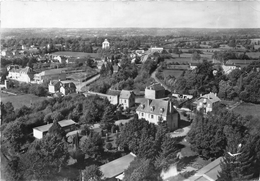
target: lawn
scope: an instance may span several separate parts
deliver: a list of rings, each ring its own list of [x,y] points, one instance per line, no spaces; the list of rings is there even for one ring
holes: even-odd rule
[[[11,102],[13,104],[14,108],[14,109],[18,109],[25,105],[26,106],[28,107],[31,106],[31,103],[35,103],[46,99],[45,97],[39,97],[35,95],[31,94],[27,94],[14,96],[7,94],[1,92],[0,94],[1,98],[1,102],[5,103],[7,102]]]
[[[163,70],[163,73],[164,77],[168,77],[170,74],[170,76],[174,76],[176,78],[180,77],[182,75],[183,71],[181,70]]]
[[[260,104],[244,103],[241,104],[232,110],[234,111],[234,112],[243,116],[252,115],[252,116],[260,118]]]

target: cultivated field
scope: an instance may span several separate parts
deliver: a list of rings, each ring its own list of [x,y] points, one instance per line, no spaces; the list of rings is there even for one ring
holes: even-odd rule
[[[244,103],[241,104],[237,107],[233,109],[234,112],[243,116],[251,115],[255,117],[259,117],[260,119],[260,104]]]
[[[28,107],[32,104],[30,103],[34,103],[47,99],[44,97],[39,97],[35,95],[31,94],[27,94],[14,96],[4,93],[1,92],[0,94],[1,98],[1,102],[5,103],[7,102],[11,102],[13,104],[14,108],[14,109],[18,109],[25,105],[26,106]]]
[[[174,76],[176,78],[180,77],[182,75],[183,71],[181,70],[163,70],[163,73],[164,77],[168,77],[170,74],[170,76]]]

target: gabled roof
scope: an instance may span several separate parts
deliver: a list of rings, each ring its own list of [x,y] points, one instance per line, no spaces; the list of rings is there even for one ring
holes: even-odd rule
[[[124,90],[123,89],[120,93],[120,98],[123,99],[129,99],[130,97],[133,93],[132,91]]]
[[[102,171],[103,175],[102,179],[107,178],[111,178],[115,177],[120,174],[124,172],[124,170],[125,170],[129,167],[130,163],[134,160],[136,156],[132,153],[129,153],[129,154],[117,159],[110,162],[101,166],[100,169]]]
[[[109,89],[106,94],[109,95],[115,95],[119,96],[121,92],[120,90],[115,90]]]
[[[205,98],[209,100],[209,101],[213,103],[221,101],[214,93],[210,92],[209,94],[206,94],[200,97],[199,100]]]
[[[161,84],[157,83],[156,84],[152,84],[152,85],[146,87],[146,89],[154,90],[158,91],[159,90],[165,90],[163,86]]]
[[[33,72],[31,68],[27,66],[28,67],[16,69],[17,68],[11,68],[10,72],[14,72],[27,74]]]
[[[140,104],[136,110],[137,111],[141,112],[150,113],[152,114],[166,116],[169,108],[170,108],[170,102],[168,100],[154,99],[143,99]],[[173,103],[172,106],[172,110],[177,112],[173,106]]]
[[[215,160],[199,170],[195,175],[187,179],[187,181],[208,181],[217,180],[218,173],[221,171],[220,163],[222,159],[222,157],[219,157],[219,158]]]

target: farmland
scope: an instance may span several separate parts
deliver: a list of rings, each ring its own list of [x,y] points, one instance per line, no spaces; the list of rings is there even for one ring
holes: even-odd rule
[[[241,104],[237,107],[233,109],[234,112],[243,116],[245,116],[252,115],[252,116],[260,118],[260,104],[244,103]]]
[[[184,70],[163,70],[163,75],[164,77],[173,76],[176,78],[180,77],[182,75],[183,71]]]
[[[1,92],[0,94],[1,98],[1,102],[5,103],[7,102],[11,102],[13,104],[14,108],[14,109],[18,109],[22,107],[22,106],[26,106],[28,107],[32,105],[30,104],[36,103],[45,99],[47,98],[43,97],[39,97],[35,95],[31,94],[18,95],[16,96],[11,95],[4,93]]]

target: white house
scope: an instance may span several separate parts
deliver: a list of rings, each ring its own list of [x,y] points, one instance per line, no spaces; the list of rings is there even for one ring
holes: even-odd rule
[[[203,109],[204,114],[205,113],[210,112],[214,109],[215,104],[221,101],[217,96],[216,93],[209,92],[211,93],[203,95],[200,95],[200,96],[197,101],[193,102],[197,105],[197,110]]]
[[[124,109],[129,108],[135,105],[135,96],[133,92],[134,91],[122,90],[120,93],[119,100],[119,104],[121,104],[122,105]]]

